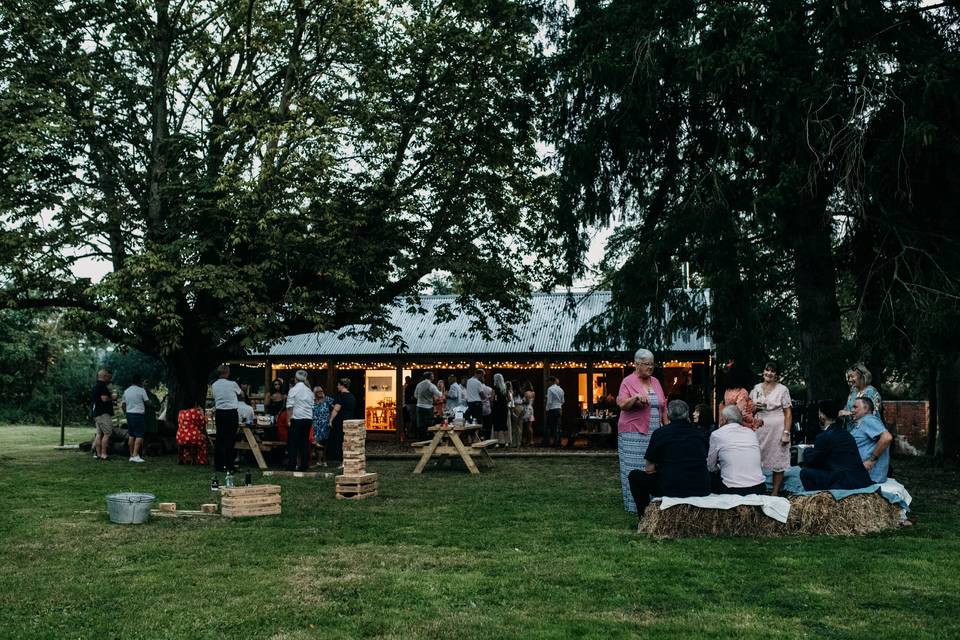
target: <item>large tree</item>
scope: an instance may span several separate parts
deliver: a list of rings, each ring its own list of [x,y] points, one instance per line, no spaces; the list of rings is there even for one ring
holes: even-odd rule
[[[901,32],[930,8],[917,1],[880,3],[791,0],[710,3],[670,0],[600,2],[581,0],[560,31],[557,84],[559,110],[556,143],[566,190],[560,208],[574,246],[573,259],[582,248],[576,225],[619,222],[607,271],[618,298],[606,327],[628,336],[652,333],[661,340],[680,325],[712,330],[722,354],[751,361],[795,341],[809,399],[840,394],[847,351],[844,346],[836,247],[861,209],[864,137],[874,115],[897,98],[887,89],[897,69]],[[696,283],[713,291],[710,308],[680,289],[680,264],[691,263]],[[638,311],[664,309],[664,303],[680,312],[674,315]]]
[[[511,237],[524,232],[542,190],[534,118],[544,80],[538,69],[538,9],[531,1],[359,0],[94,1],[14,0],[0,7],[0,146],[6,178],[0,188],[0,304],[10,307],[61,307],[75,325],[164,360],[171,372],[171,409],[190,405],[205,394],[206,376],[215,364],[292,333],[362,323],[383,327],[386,307],[401,295],[414,306],[425,276],[445,271],[476,316],[519,313],[514,293],[529,283]],[[109,265],[109,273],[98,283],[76,276],[78,261],[91,257]]]

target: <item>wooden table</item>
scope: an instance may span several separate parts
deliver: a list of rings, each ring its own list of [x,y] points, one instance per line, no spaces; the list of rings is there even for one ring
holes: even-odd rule
[[[260,470],[266,470],[268,467],[262,454],[262,451],[269,451],[278,446],[286,446],[286,443],[278,441],[262,441],[258,442],[251,428],[246,425],[240,425],[239,428],[245,439],[245,441],[234,442],[234,449],[248,450],[252,453]],[[208,439],[215,444],[216,436],[216,432],[211,432],[207,431]]]
[[[446,459],[461,458],[471,474],[480,474],[479,469],[473,459],[476,455],[482,458],[489,466],[493,466],[493,461],[487,452],[487,448],[496,444],[497,440],[482,440],[474,442],[469,442],[471,436],[475,435],[482,426],[478,424],[467,424],[455,426],[445,426],[439,425],[431,427],[427,430],[433,433],[432,440],[413,443],[414,448],[424,448],[424,452],[414,470],[414,474],[422,473],[430,459],[436,456],[438,463]],[[469,440],[465,443],[462,438],[465,434]]]

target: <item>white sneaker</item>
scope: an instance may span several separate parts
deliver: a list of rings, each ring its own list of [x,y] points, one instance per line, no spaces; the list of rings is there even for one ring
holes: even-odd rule
[[[139,456],[134,456],[129,459],[130,462],[141,463],[145,462],[145,460]]]

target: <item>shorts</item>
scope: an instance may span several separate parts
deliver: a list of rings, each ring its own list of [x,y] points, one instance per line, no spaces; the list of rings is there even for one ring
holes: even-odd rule
[[[146,427],[145,414],[127,413],[127,428],[129,437],[137,438],[141,438],[144,436]]]
[[[94,421],[97,435],[109,437],[113,434],[113,416],[109,414],[102,414],[94,417]]]

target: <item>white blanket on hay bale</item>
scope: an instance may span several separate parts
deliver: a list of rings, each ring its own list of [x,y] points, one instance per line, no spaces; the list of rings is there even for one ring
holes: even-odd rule
[[[698,508],[727,510],[739,506],[759,506],[765,515],[783,524],[788,521],[790,510],[790,502],[786,498],[755,494],[744,496],[724,494],[711,494],[707,496],[682,498],[664,497],[660,500],[660,509],[664,510],[679,505],[690,505]],[[889,502],[900,506],[904,515],[909,509],[912,498],[904,486],[894,479],[888,479],[886,482],[855,490],[832,490],[828,491],[838,502],[852,495],[878,493]],[[795,485],[791,483],[789,477],[785,479],[784,489],[800,496],[814,495],[824,491],[803,491],[797,472]]]
[[[682,498],[662,497],[659,509],[665,510],[671,507],[685,504],[701,508],[726,510],[740,506],[759,506],[765,515],[782,523],[786,523],[790,512],[790,503],[786,498],[753,494],[744,496],[725,494],[711,494],[707,496]]]

